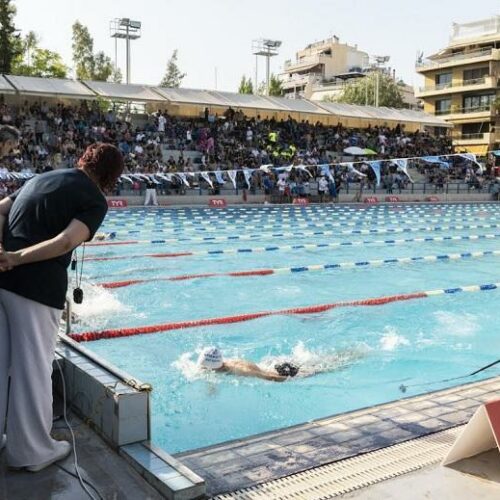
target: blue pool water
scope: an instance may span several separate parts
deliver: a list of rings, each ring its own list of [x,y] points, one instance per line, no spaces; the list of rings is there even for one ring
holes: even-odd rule
[[[88,261],[84,268],[86,300],[77,310],[82,320],[75,332],[147,325],[312,305],[500,281],[499,255],[385,264],[250,277],[219,276],[178,281],[153,281],[116,289],[104,289],[95,285],[119,281],[273,268],[284,268],[472,252],[494,252],[500,250],[500,204],[487,203],[470,205],[380,206],[360,208],[332,206],[202,209],[110,210],[102,231],[118,233],[115,241],[139,240],[139,244],[87,247],[86,257],[121,257],[117,260]],[[463,375],[500,358],[498,319],[499,290],[438,296],[374,307],[345,307],[318,314],[274,316],[246,322],[173,331],[88,343],[88,347],[132,375],[153,385],[153,440],[170,452],[178,452],[238,438],[497,374],[500,369],[493,368],[472,378],[440,383],[433,382]],[[281,384],[199,372],[195,362],[200,348],[216,344],[227,357],[242,357],[269,368],[278,360],[291,359],[314,376],[297,378]],[[205,251],[270,248],[270,251],[203,254]],[[202,252],[192,256],[158,258],[149,254]],[[342,243],[338,247],[299,248],[304,245]],[[409,386],[406,395],[399,390],[401,383]],[[168,243],[146,243],[163,239]]]

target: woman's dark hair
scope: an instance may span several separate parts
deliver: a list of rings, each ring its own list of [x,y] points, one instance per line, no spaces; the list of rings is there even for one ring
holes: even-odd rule
[[[16,141],[20,140],[20,133],[18,129],[12,126],[7,125],[4,125],[0,126],[0,143],[6,142],[7,140],[11,140]]]
[[[122,173],[124,168],[124,161],[121,152],[113,145],[106,143],[94,143],[88,147],[78,162],[78,167],[86,171],[99,186],[104,191],[109,191],[113,189],[117,180]]]

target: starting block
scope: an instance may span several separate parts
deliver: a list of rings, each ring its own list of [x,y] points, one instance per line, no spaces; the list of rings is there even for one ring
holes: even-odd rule
[[[500,400],[493,400],[480,406],[476,411],[466,426],[458,437],[442,463],[445,466],[455,463],[463,459],[473,457],[496,447],[500,452]]]

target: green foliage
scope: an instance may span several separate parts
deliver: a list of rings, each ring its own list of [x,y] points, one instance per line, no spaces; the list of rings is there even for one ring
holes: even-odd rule
[[[375,105],[376,85],[377,73],[373,72],[365,77],[357,79],[352,82],[347,84],[340,95],[335,101],[344,103],[362,105]],[[401,108],[405,107],[400,87],[391,77],[383,73],[379,73],[379,106],[397,108]]]
[[[94,75],[93,72],[94,62],[93,47],[94,43],[87,27],[76,21],[72,27],[72,40],[73,60],[75,67],[76,78],[81,80],[92,79]]]
[[[177,56],[178,52],[176,48],[173,52],[167,64],[166,72],[159,86],[162,87],[177,88],[181,86],[183,80],[187,73],[182,73],[179,68],[177,62]]]
[[[114,78],[119,76],[121,82],[121,72],[114,72],[114,66],[110,57],[101,51],[94,54],[94,42],[87,27],[76,21],[72,27],[73,34],[72,39],[73,60],[75,65],[75,70],[77,79],[84,80],[107,81],[114,80]]]
[[[35,32],[31,31],[20,41],[21,50],[12,62],[11,70],[12,74],[18,75],[51,78],[66,78],[68,69],[58,53],[38,47],[39,39]]]
[[[120,68],[114,68],[113,71],[112,75],[111,80],[113,83],[122,83],[123,77]]]
[[[253,84],[251,78],[247,79],[245,75],[243,75],[240,84],[238,91],[241,94],[252,94],[254,93],[253,88]]]
[[[283,93],[281,81],[275,74],[271,74],[270,76],[269,91],[269,95],[272,96],[280,97]],[[259,84],[258,90],[258,94],[262,95],[266,95],[266,82],[264,81]]]
[[[113,74],[114,70],[114,66],[112,62],[110,57],[105,54],[104,52],[100,51],[94,55],[93,59],[92,72],[92,79],[98,81],[109,81]]]
[[[22,50],[22,44],[14,24],[14,17],[16,13],[16,9],[10,0],[0,0],[0,73],[8,74],[11,73],[13,63]]]

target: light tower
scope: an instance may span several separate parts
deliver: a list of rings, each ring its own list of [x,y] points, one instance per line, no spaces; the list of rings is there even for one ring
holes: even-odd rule
[[[274,56],[278,55],[278,50],[282,43],[282,42],[277,40],[263,39],[258,39],[252,41],[252,50],[254,55],[258,56],[262,56],[266,57],[266,95],[269,96],[270,84],[270,58]],[[257,69],[256,72],[256,89],[258,85],[257,76]]]
[[[130,77],[131,69],[130,40],[135,40],[141,37],[141,21],[134,21],[128,18],[116,18],[110,22],[110,29],[111,37],[115,39],[115,71],[117,68],[117,38],[125,39],[126,43],[126,83],[129,84],[131,79]]]
[[[374,56],[375,63],[376,69],[376,78],[375,101],[375,107],[379,107],[379,97],[380,75],[380,66],[385,64],[390,60],[390,56]]]

